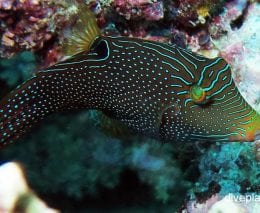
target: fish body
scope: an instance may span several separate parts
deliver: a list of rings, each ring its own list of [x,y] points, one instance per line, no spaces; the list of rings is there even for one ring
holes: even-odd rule
[[[95,22],[93,14],[83,9],[80,13],[78,21],[72,31],[74,35],[67,44],[72,56],[68,59],[39,72],[32,78],[17,88],[0,101],[0,146],[14,141],[25,133],[38,122],[50,114],[57,112],[72,111],[83,109],[96,109],[121,122],[134,132],[156,138],[163,141],[224,141],[252,141],[260,135],[260,115],[243,99],[233,81],[229,65],[221,58],[209,59],[171,44],[166,44],[132,38],[102,36]],[[82,23],[86,23],[83,29]]]
[[[4,144],[19,137],[37,122],[53,112],[70,111],[81,109],[95,109],[100,110],[111,117],[120,121],[135,132],[165,141],[198,141],[202,140],[213,141],[253,141],[256,133],[260,128],[259,115],[247,103],[240,94],[232,79],[230,67],[222,58],[208,59],[176,46],[167,44],[130,38],[110,37],[101,36],[95,40],[90,50],[75,55],[69,59],[48,68],[37,73],[37,75],[15,90],[0,103],[0,142]]]

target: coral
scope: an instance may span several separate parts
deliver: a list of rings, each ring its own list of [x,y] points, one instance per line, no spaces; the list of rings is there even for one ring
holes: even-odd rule
[[[116,0],[113,2],[113,6],[117,12],[118,13],[123,16],[128,20],[133,19],[143,19],[153,21],[157,21],[163,18],[164,16],[163,7],[163,3],[162,1],[154,2],[150,0],[134,0],[128,1]]]
[[[134,137],[120,128],[112,121],[105,121],[97,115],[96,110],[64,116],[58,115],[51,118],[40,128],[33,131],[29,137],[5,150],[1,150],[0,160],[22,162],[27,173],[30,184],[36,191],[49,200],[54,197],[53,202],[62,201],[61,206],[66,205],[61,196],[67,197],[70,203],[82,202],[90,204],[105,197],[114,204],[127,193],[132,192],[129,199],[145,206],[158,205],[160,211],[168,204],[172,205],[165,212],[174,212],[183,202],[189,189],[189,196],[195,199],[187,204],[190,212],[214,211],[230,204],[235,208],[240,208],[240,203],[226,202],[222,198],[232,192],[234,196],[259,193],[259,166],[255,160],[255,151],[259,159],[259,143],[253,150],[253,144],[236,144],[206,145],[202,143],[196,144],[161,144],[149,139]],[[160,1],[142,0],[123,1],[119,0],[84,1],[95,14],[99,25],[104,35],[132,36],[164,42],[171,42],[210,57],[221,55],[230,63],[238,86],[246,92],[245,96],[258,111],[260,104],[259,96],[259,47],[259,4],[254,1],[238,0],[226,1],[188,0],[180,1],[164,0]],[[40,65],[51,65],[62,58],[61,46],[65,35],[73,22],[72,17],[77,11],[78,1],[49,1],[25,0],[21,1],[7,0],[0,0],[0,34],[1,38],[0,53],[2,57],[9,57],[21,51],[23,52],[8,60],[0,60],[1,93],[30,77],[34,69]],[[130,190],[125,190],[134,177],[122,177],[130,171],[137,180]],[[145,197],[141,197],[142,189],[147,193]],[[24,50],[35,51],[35,54],[24,52]]]
[[[225,1],[212,1],[202,0],[198,1],[190,0],[185,0],[183,1],[178,1],[172,3],[170,0],[169,3],[167,7],[168,13],[168,19],[177,21],[178,25],[182,25],[182,27],[189,27],[187,28],[198,26],[196,25],[205,24],[206,22],[208,17],[213,17],[220,12],[224,5]]]
[[[199,166],[201,175],[197,182],[195,191],[200,192],[205,191],[209,188],[210,183],[215,182],[220,186],[219,194],[223,196],[232,193],[237,194],[242,193],[259,192],[259,184],[258,177],[260,174],[257,163],[255,160],[253,145],[245,143],[244,144],[230,143],[217,147],[211,148],[202,158]]]
[[[0,39],[1,37],[0,54],[1,57],[10,57],[14,54],[21,51],[28,50],[38,51],[43,49],[45,53],[57,46],[59,39],[63,39],[62,33],[63,29],[68,23],[70,15],[74,13],[72,7],[68,7],[65,2],[60,2],[41,0],[43,1],[35,0],[25,0],[21,1],[3,0],[0,4],[0,26]],[[59,58],[59,54],[57,52],[56,57]],[[51,61],[56,63],[56,60]]]
[[[255,45],[260,42],[260,37],[258,32],[260,28],[260,21],[259,17],[260,11],[260,7],[259,3],[254,3],[246,7],[246,1],[235,1],[228,4],[226,12],[215,18],[215,19],[210,28],[211,33],[214,39],[213,42],[220,51],[220,55],[224,58],[231,64],[235,79],[240,90],[245,99],[260,113],[260,86],[259,82],[260,80],[259,76],[260,56],[259,58],[260,49],[259,45]],[[224,31],[226,35],[220,36]]]
[[[185,32],[185,25],[197,22],[201,19],[214,16],[223,5],[223,1],[215,2],[211,4],[207,0],[193,2],[192,0],[186,1],[174,2],[166,0],[162,1],[141,0],[125,1],[118,0],[112,1],[94,1],[90,0],[86,2],[91,10],[96,14],[99,25],[103,28],[104,34],[111,35],[122,35],[140,37],[145,37],[148,39],[162,41],[175,41],[174,36],[182,40],[190,45],[197,43],[197,47],[192,50],[198,50],[200,45],[205,45],[210,41],[206,30],[197,35],[190,35]],[[71,17],[77,13],[77,7],[81,7],[78,1],[68,3],[64,1],[57,2],[53,1],[21,1],[16,4],[12,1],[8,0],[2,2],[0,6],[1,14],[1,23],[0,34],[2,38],[2,44],[0,47],[0,54],[4,57],[9,57],[15,53],[25,50],[31,50],[36,51],[40,54],[45,66],[52,64],[61,59],[63,54],[60,47],[66,34],[66,30],[73,22]],[[15,18],[11,14],[15,11],[17,15]],[[113,29],[108,28],[113,25]],[[161,30],[163,26],[166,30]],[[156,28],[158,32],[154,34]]]

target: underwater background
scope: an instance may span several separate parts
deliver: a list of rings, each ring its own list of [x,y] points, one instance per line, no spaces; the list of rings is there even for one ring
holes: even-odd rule
[[[125,129],[99,112],[93,110],[71,113],[55,114],[44,121],[18,142],[0,150],[0,164],[13,161],[21,164],[30,187],[47,205],[62,212],[218,212],[228,212],[227,206],[232,206],[232,212],[260,213],[260,165],[259,146],[255,143],[162,143],[155,140],[133,135]],[[104,35],[136,37],[156,41],[173,43],[209,57],[221,56],[231,65],[234,79],[246,100],[259,112],[260,108],[260,2],[252,0],[230,0],[226,1],[202,0],[197,1],[189,0],[131,0],[127,1],[115,0],[106,1],[26,0],[0,0],[0,97],[4,96],[19,84],[28,79],[38,70],[51,65],[63,59],[64,55],[62,47],[65,39],[70,36],[70,30],[77,16],[77,8],[86,5],[93,11]],[[223,201],[224,196],[250,195],[256,199],[249,202]]]

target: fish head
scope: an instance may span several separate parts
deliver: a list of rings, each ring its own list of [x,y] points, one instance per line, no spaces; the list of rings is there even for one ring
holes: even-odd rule
[[[165,107],[161,119],[161,132],[166,135],[173,135],[174,140],[185,141],[214,141],[233,142],[254,141],[257,137],[260,138],[260,116],[245,100],[240,93],[233,80],[230,67],[221,57],[213,60],[209,59],[205,64],[198,69],[194,71],[194,78],[191,84],[186,85],[182,87],[182,92],[175,92],[175,103]]]

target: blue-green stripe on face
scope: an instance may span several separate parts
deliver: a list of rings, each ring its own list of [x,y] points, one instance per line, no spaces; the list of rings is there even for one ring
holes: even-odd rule
[[[33,78],[18,88],[0,103],[0,143],[5,144],[19,137],[37,122],[49,114],[58,111],[69,111],[79,109],[99,109],[112,117],[121,121],[135,132],[168,141],[195,141],[199,140],[224,141],[234,141],[253,140],[255,132],[259,130],[259,116],[242,98],[232,80],[229,66],[222,58],[208,59],[173,45],[127,38],[100,37],[94,43],[90,51],[81,53],[66,61],[57,64],[40,72]]]

